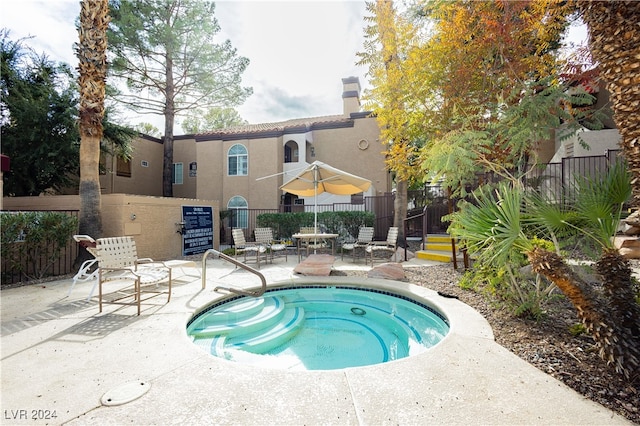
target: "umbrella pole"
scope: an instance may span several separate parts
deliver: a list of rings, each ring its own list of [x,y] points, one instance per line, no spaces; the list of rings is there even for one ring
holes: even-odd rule
[[[317,199],[318,181],[317,172],[318,174],[317,167],[314,172],[314,254],[317,254],[317,235],[318,231],[317,226]]]

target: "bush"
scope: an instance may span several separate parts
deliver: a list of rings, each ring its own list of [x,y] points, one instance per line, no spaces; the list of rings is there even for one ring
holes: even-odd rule
[[[375,220],[375,216],[372,212],[360,211],[341,211],[335,212],[331,211],[318,213],[318,225],[320,229],[330,233],[334,233],[339,234],[342,239],[357,236],[359,227],[362,226],[373,226]],[[301,227],[314,227],[314,212],[298,212],[296,213],[264,213],[257,216],[257,227],[271,227],[274,231],[274,239],[290,239],[292,235],[298,232]]]
[[[29,279],[38,279],[45,276],[60,257],[61,252],[77,229],[78,219],[65,213],[55,212],[31,212],[9,213],[5,212],[1,214],[0,231],[1,255],[9,270],[2,273],[19,274]]]

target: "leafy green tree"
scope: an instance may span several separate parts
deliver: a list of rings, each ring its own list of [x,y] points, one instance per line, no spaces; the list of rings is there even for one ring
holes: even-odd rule
[[[2,97],[0,108],[2,119],[2,152],[11,157],[11,171],[5,174],[5,194],[18,196],[33,195],[72,188],[78,185],[79,171],[78,90],[75,80],[76,76],[67,65],[54,63],[42,55],[38,56],[25,44],[25,40],[11,41],[8,31],[3,30],[1,43],[2,55],[2,69],[1,73]],[[115,123],[112,119],[114,114],[112,109],[107,109],[102,120],[103,133],[99,146],[99,152],[109,153],[127,159],[131,157],[133,140],[138,134],[135,130]]]
[[[446,184],[456,191],[464,191],[465,184],[487,168],[487,164],[500,165],[503,169],[518,168],[535,161],[535,146],[550,135],[558,123],[568,115],[547,100],[551,98],[557,102],[562,96],[563,87],[557,84],[560,63],[558,56],[561,38],[572,10],[567,4],[549,0],[514,2],[450,2],[428,1],[419,2],[419,20],[430,28],[424,41],[419,46],[420,68],[413,70],[425,84],[415,87],[427,87],[432,93],[429,108],[424,108],[423,119],[416,119],[427,136],[428,142],[420,154],[424,169],[431,177],[446,179]],[[526,103],[537,108],[533,110],[522,107]]]
[[[0,45],[2,60],[1,79],[2,101],[0,105],[2,121],[1,134],[3,154],[11,156],[11,170],[4,175],[4,190],[6,195],[17,196],[38,195],[49,190],[56,190],[70,185],[78,172],[77,94],[73,80],[72,72],[67,65],[55,63],[43,55],[39,56],[23,45],[25,40],[11,41],[7,30],[2,30]]]
[[[100,146],[101,152],[121,158],[129,162],[133,156],[133,148],[134,140],[139,136],[139,132],[136,129],[118,124],[110,120],[110,109],[105,109],[105,112],[103,122],[103,133]]]
[[[110,75],[118,81],[126,84],[126,88],[115,95],[117,100],[127,107],[136,111],[163,115],[165,122],[164,131],[163,196],[172,196],[172,181],[174,126],[176,116],[194,108],[231,107],[241,104],[253,91],[241,86],[241,76],[249,62],[247,58],[239,57],[229,40],[217,45],[214,39],[220,28],[214,15],[215,3],[198,0],[111,0],[109,4],[112,20],[109,30],[109,49],[111,57]]]
[[[248,124],[248,121],[244,120],[236,110],[232,108],[211,108],[206,111],[198,109],[189,112],[182,123],[182,127],[185,132],[193,134],[219,129]]]
[[[387,169],[394,173],[396,189],[394,204],[394,224],[400,231],[400,241],[403,241],[404,221],[407,215],[407,191],[410,184],[418,179],[422,174],[417,162],[419,143],[422,139],[420,135],[412,133],[411,118],[415,105],[411,104],[408,95],[412,81],[407,65],[411,57],[412,47],[416,41],[415,28],[397,12],[392,1],[378,0],[374,2],[367,2],[367,9],[370,14],[366,19],[370,24],[365,29],[366,42],[364,51],[358,53],[360,65],[368,65],[372,88],[365,93],[367,107],[373,111],[381,128],[381,142],[385,147]]]
[[[134,126],[134,129],[141,133],[151,136],[157,137],[161,137],[161,133],[159,129],[152,124],[147,122],[142,122],[144,123],[138,123],[138,124]]]

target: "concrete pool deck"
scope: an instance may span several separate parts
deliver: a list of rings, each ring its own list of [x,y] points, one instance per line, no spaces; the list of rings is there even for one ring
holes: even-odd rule
[[[191,424],[284,424],[288,425],[343,424],[466,424],[608,425],[633,424],[619,415],[587,399],[495,343],[489,325],[479,313],[455,299],[442,298],[431,290],[393,281],[375,282],[426,298],[445,312],[451,323],[451,332],[440,344],[423,354],[384,364],[331,371],[293,372],[243,365],[212,357],[193,345],[186,336],[185,326],[194,311],[220,297],[213,286],[259,286],[258,277],[218,260],[208,262],[206,289],[202,290],[199,268],[186,268],[175,278],[171,303],[163,296],[149,300],[138,317],[133,306],[107,305],[100,315],[96,299],[85,300],[93,283],[78,283],[68,298],[70,279],[1,290],[1,425],[36,424],[134,424]],[[260,269],[269,282],[301,282],[307,279],[292,273],[298,261],[291,256],[288,262],[278,259]],[[143,383],[150,388],[143,396],[123,405],[108,406],[101,403],[103,396],[129,383]],[[362,265],[336,259],[334,269],[369,269]],[[331,282],[351,280],[347,277],[330,277]],[[405,267],[429,262],[412,260]]]

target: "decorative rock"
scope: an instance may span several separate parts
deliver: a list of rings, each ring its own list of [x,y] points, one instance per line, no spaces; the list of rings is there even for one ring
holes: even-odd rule
[[[405,260],[405,250],[407,251],[406,252],[407,256],[406,260],[410,260],[414,258],[415,257],[415,253],[410,250],[409,250],[399,247],[396,251],[395,255],[395,259],[400,262]]]
[[[640,227],[640,210],[636,210],[636,211],[632,213],[626,218],[621,221],[631,226]]]
[[[640,235],[640,227],[639,227],[635,225],[631,225],[626,223],[622,223],[620,227],[621,228],[621,232],[627,235],[631,236],[636,235]]]
[[[294,273],[295,273],[307,276],[329,276],[335,259],[335,256],[320,254],[314,254],[308,256],[305,260],[298,264],[294,269]]]
[[[622,236],[617,236],[613,238],[614,247],[619,251],[622,256],[628,259],[640,259],[640,238],[636,237]]]
[[[404,269],[401,264],[397,263],[384,263],[376,266],[368,272],[367,276],[370,278],[386,279],[395,280],[401,280],[405,279]]]

